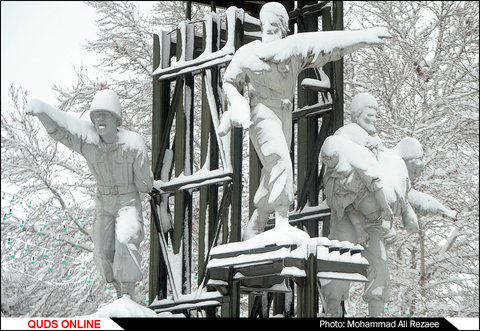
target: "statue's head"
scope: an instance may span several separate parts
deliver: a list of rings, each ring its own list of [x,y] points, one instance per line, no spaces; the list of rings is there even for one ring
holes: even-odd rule
[[[122,121],[121,112],[121,106],[117,93],[111,90],[105,89],[97,92],[94,97],[90,107],[90,117],[98,134],[102,137],[107,137],[116,136],[117,127],[121,125]]]
[[[330,136],[325,139],[325,140],[321,148],[321,152],[320,153],[322,162],[324,163],[326,167],[331,168],[335,168],[339,162],[339,152],[336,140],[339,140],[338,136]]]
[[[394,152],[403,159],[406,165],[408,170],[409,176],[412,179],[419,177],[424,167],[423,158],[424,152],[422,146],[418,140],[414,138],[410,137],[406,137],[401,140],[393,149]]]
[[[284,38],[288,32],[288,25],[289,19],[288,14],[284,6],[277,2],[268,2],[261,7],[260,14],[259,13],[262,32],[262,42],[269,42]]]
[[[376,122],[376,115],[378,107],[378,104],[375,98],[369,93],[359,93],[352,99],[351,108],[351,116],[352,122],[357,124],[367,131],[370,135],[374,135],[376,132],[375,124]]]

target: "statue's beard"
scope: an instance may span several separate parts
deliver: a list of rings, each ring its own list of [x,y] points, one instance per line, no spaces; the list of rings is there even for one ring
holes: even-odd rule
[[[262,41],[263,43],[267,43],[275,41],[281,39],[281,36],[277,34],[269,34],[263,33],[262,36]]]
[[[373,124],[369,124],[363,123],[362,127],[371,135],[374,135],[376,133],[376,129],[374,125]]]

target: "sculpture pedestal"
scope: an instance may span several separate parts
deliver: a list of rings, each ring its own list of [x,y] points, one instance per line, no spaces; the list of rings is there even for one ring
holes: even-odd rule
[[[210,259],[207,265],[208,275],[207,285],[213,287],[221,293],[228,295],[230,286],[236,282],[240,284],[240,289],[243,293],[284,292],[290,292],[287,279],[293,279],[301,288],[312,281],[315,285],[318,279],[335,279],[366,282],[366,270],[369,263],[361,255],[363,247],[344,241],[330,240],[324,237],[311,238],[304,232],[299,229],[283,224],[245,241],[215,246],[210,253]]]

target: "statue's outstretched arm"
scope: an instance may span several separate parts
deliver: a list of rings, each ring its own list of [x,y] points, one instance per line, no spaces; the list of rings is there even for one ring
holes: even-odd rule
[[[36,99],[32,99],[27,106],[26,113],[28,115],[36,116],[41,122],[44,127],[49,134],[52,134],[58,129],[59,125],[51,118],[58,110],[42,101]]]
[[[98,143],[99,137],[95,130],[93,125],[91,122],[83,120],[56,108],[38,99],[32,99],[29,103],[26,110],[26,114],[38,117],[44,127],[51,137],[77,152],[83,155],[82,148],[84,142],[94,143]]]
[[[283,62],[287,62],[290,58],[295,57],[301,59],[299,71],[311,67],[320,67],[329,62],[335,61],[340,59],[344,56],[364,47],[384,44],[384,39],[392,37],[386,28],[378,27],[368,29],[355,31],[330,31],[308,32],[290,35],[274,43],[267,49],[266,49],[261,57],[264,60],[278,63]]]
[[[414,189],[410,189],[408,196],[408,200],[416,212],[424,215],[427,214],[441,214],[453,219],[457,218],[456,217],[456,212],[447,208],[435,198],[428,194],[418,191]]]

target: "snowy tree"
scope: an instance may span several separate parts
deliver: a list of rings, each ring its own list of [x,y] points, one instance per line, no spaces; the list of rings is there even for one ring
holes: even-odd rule
[[[397,243],[390,249],[392,282],[392,299],[388,314],[395,316],[478,316],[478,267],[478,2],[345,2],[345,29],[351,30],[384,25],[394,36],[384,47],[361,50],[345,58],[345,106],[347,123],[350,99],[357,93],[367,91],[375,95],[380,103],[378,130],[386,146],[391,147],[406,135],[416,137],[424,146],[426,167],[421,177],[412,185],[418,190],[430,194],[459,214],[456,223],[437,215],[427,215],[420,218],[422,228],[420,234],[410,235],[397,227]],[[12,104],[1,114],[2,144],[2,181],[16,188],[15,195],[2,195],[2,310],[6,316],[72,316],[92,313],[101,301],[115,300],[114,291],[106,288],[94,265],[89,231],[93,218],[95,182],[82,158],[50,139],[36,119],[25,116],[24,110],[28,95],[21,87],[11,86],[9,98]],[[86,49],[99,54],[99,62],[94,75],[91,68],[77,67],[77,84],[66,88],[59,85],[52,88],[58,93],[58,108],[84,118],[96,90],[108,87],[118,92],[123,108],[123,127],[141,134],[151,150],[152,50],[152,33],[160,28],[173,31],[181,20],[185,19],[186,3],[177,1],[155,2],[149,15],[140,10],[137,2],[88,2],[98,11],[98,38],[85,44]],[[143,283],[137,285],[137,301],[144,304],[148,286],[149,243],[146,238],[140,248],[144,273]],[[351,299],[347,304],[350,315],[362,315],[360,296],[363,286],[353,285]],[[192,4],[192,22],[200,21],[210,8]],[[146,195],[143,208],[144,212],[145,233],[149,234],[150,214]],[[248,175],[244,172],[244,183],[247,188]]]
[[[345,58],[346,106],[346,119],[349,120],[349,103],[355,94],[368,91],[377,97],[380,107],[378,114],[377,129],[386,146],[391,148],[403,138],[409,136],[417,139],[423,144],[425,169],[420,177],[412,183],[414,188],[433,196],[446,206],[457,211],[458,218],[456,222],[439,215],[420,215],[420,234],[409,235],[403,230],[397,231],[397,242],[391,250],[392,300],[389,311],[396,316],[478,316],[478,306],[471,303],[478,302],[478,173],[479,144],[478,137],[479,26],[478,22],[479,8],[477,2],[346,2],[346,29],[386,26],[393,36],[383,48],[372,48],[361,50]]]
[[[83,158],[52,140],[36,119],[25,115],[25,109],[28,99],[28,92],[12,84],[9,97],[11,105],[7,111],[2,111],[1,117],[2,137],[2,182],[18,188],[14,196],[3,195],[2,210],[5,219],[2,223],[2,294],[9,302],[7,316],[72,316],[93,313],[100,303],[115,299],[115,293],[102,280],[93,262],[92,244],[90,234],[94,210],[95,182]],[[92,68],[76,67],[77,83],[69,88],[59,84],[52,87],[57,93],[58,108],[86,119],[90,103],[96,91],[106,88],[114,89],[118,93],[123,109],[123,127],[140,133],[145,139],[147,149],[151,152],[152,48],[152,33],[160,28],[171,30],[185,17],[185,2],[156,2],[147,18],[143,15],[137,2],[87,2],[97,10],[98,38],[85,44],[85,49],[99,54],[99,62],[95,69],[95,75],[91,74]],[[145,303],[148,285],[149,246],[147,237],[140,247],[144,275],[142,283],[137,284],[137,302]],[[145,234],[149,234],[150,218],[150,207],[146,195],[143,203]],[[192,20],[199,20],[207,11],[209,7],[193,5],[192,10]],[[71,305],[72,301],[80,304]]]

